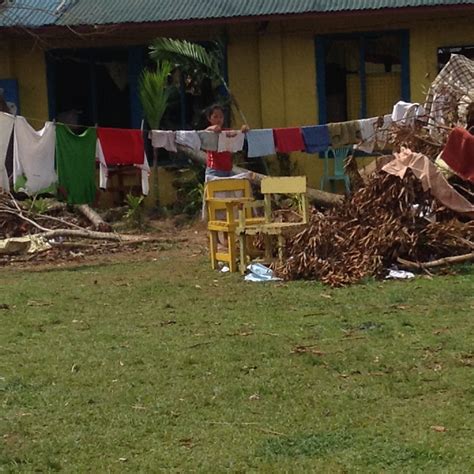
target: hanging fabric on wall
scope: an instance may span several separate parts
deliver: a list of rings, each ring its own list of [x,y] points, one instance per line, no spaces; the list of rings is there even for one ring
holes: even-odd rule
[[[376,127],[378,122],[378,118],[371,118],[363,119],[359,120],[359,125],[361,133],[361,142],[353,147],[353,148],[368,153],[372,153],[374,149],[376,141]]]
[[[176,143],[182,145],[189,147],[196,151],[200,150],[201,146],[201,142],[199,136],[196,131],[176,131]]]
[[[474,182],[474,135],[472,135],[465,129],[460,127],[456,127],[451,130],[445,147],[442,153],[442,158],[456,174],[469,181]]]
[[[100,164],[100,187],[106,190],[108,175],[108,166],[117,165],[132,165],[141,169],[142,193],[147,196],[149,189],[148,177],[150,170],[145,154],[143,136],[141,130],[131,129],[105,128],[98,127],[97,132],[97,138],[96,156]]]
[[[250,130],[246,133],[246,137],[248,145],[248,157],[261,157],[275,154],[275,146],[273,133],[273,129],[258,129],[256,130]]]
[[[205,151],[218,151],[218,144],[219,134],[213,131],[208,131],[205,130],[197,132],[201,142],[201,149]]]
[[[58,195],[71,204],[90,204],[94,202],[96,195],[95,172],[95,156],[97,135],[95,128],[89,128],[80,135],[74,134],[68,126],[61,124],[57,124],[56,129],[56,162],[58,177]]]
[[[327,125],[320,125],[316,126],[306,126],[302,127],[302,131],[305,147],[305,151],[308,153],[317,153],[322,152],[328,149],[331,144],[330,140],[329,131]]]
[[[10,189],[8,175],[6,167],[6,161],[7,153],[11,136],[13,130],[14,120],[14,116],[4,112],[0,112],[0,188],[9,193]]]
[[[218,152],[226,152],[235,153],[241,151],[243,147],[244,143],[245,136],[243,132],[237,131],[223,131],[219,133],[218,144]]]
[[[164,130],[151,130],[148,135],[151,140],[153,148],[163,148],[168,151],[173,152],[177,152],[176,143],[176,132],[172,131]]]
[[[336,148],[359,143],[361,139],[360,125],[358,120],[353,121],[333,123],[328,124],[332,147]]]
[[[24,117],[17,116],[15,120],[14,137],[14,164],[13,168],[14,184],[15,191],[20,191],[32,195],[38,193],[55,193],[57,178],[54,167],[55,141],[55,125],[51,122],[46,122],[42,130],[37,131],[31,127]]]
[[[273,130],[274,134],[275,147],[278,152],[284,153],[288,153],[296,151],[303,151],[305,147],[301,131],[301,128],[277,128]]]

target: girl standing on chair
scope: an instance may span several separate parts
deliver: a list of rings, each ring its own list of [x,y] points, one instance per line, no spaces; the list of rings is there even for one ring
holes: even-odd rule
[[[205,175],[205,180],[207,181],[209,177],[228,177],[233,175],[232,169],[233,165],[231,152],[226,151],[222,152],[214,151],[207,151],[207,163]],[[220,104],[215,104],[206,109],[206,118],[209,124],[209,126],[204,130],[218,133],[228,130],[224,128],[225,112],[224,108]],[[240,130],[245,133],[249,129],[247,125],[243,125]],[[228,131],[229,136],[233,136],[237,133],[233,131]]]

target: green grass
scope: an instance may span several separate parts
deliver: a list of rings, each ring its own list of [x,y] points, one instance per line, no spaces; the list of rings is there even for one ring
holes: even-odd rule
[[[467,267],[458,275],[399,282],[372,282],[336,291],[312,282],[281,284],[244,283],[240,276],[209,271],[206,258],[175,258],[163,251],[156,261],[101,265],[43,271],[0,270],[0,311],[0,472],[17,472],[337,472],[473,472],[474,355],[473,351],[474,273]]]

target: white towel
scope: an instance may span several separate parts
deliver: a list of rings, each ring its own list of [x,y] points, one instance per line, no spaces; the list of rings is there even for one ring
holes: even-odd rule
[[[14,116],[6,113],[0,112],[0,188],[7,192],[11,191],[10,190],[9,181],[7,172],[6,167],[6,158],[8,147],[12,132],[14,123]]]
[[[397,122],[401,125],[410,126],[414,125],[414,120],[420,118],[426,114],[424,107],[417,103],[411,103],[400,101],[394,105],[391,118],[392,118],[392,121]]]
[[[361,142],[353,147],[367,153],[372,153],[375,145],[376,139],[376,133],[375,129],[378,119],[379,118],[368,118],[359,120],[359,124],[361,132]]]
[[[42,130],[37,131],[30,126],[24,117],[17,116],[15,120],[14,137],[14,160],[13,173],[15,186],[19,186],[16,190],[25,192],[30,195],[46,190],[56,183],[57,177],[54,167],[55,145],[55,125],[51,122],[46,122]],[[27,181],[23,184],[22,182],[23,178]]]
[[[176,133],[173,131],[155,130],[149,131],[149,137],[151,140],[153,148],[163,148],[171,152],[177,152],[176,143]]]
[[[234,153],[242,150],[244,142],[245,136],[244,132],[230,131],[223,131],[219,134],[218,145],[218,152],[225,152],[225,151]]]
[[[201,142],[198,133],[195,131],[176,131],[176,143],[182,145],[186,146],[194,150],[200,150]]]

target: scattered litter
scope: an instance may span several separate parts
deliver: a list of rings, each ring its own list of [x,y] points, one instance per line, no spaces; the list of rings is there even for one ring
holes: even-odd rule
[[[226,265],[224,265],[220,270],[221,273],[226,273],[230,271],[230,268]]]
[[[245,281],[257,282],[272,281],[281,281],[282,279],[275,276],[273,270],[259,263],[251,264],[246,267],[249,272],[244,278]]]
[[[394,269],[390,269],[389,272],[385,278],[386,279],[411,279],[415,277],[415,274],[409,271]]]

